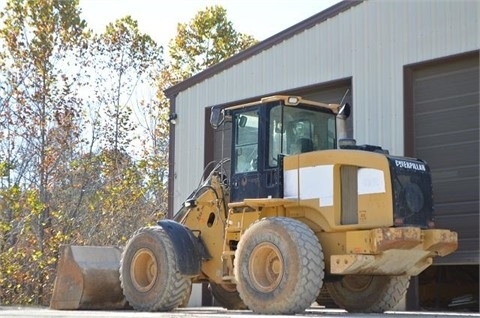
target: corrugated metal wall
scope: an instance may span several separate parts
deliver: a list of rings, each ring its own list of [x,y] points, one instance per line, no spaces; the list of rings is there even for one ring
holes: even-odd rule
[[[197,184],[203,171],[204,145],[204,117],[205,107],[326,82],[344,78],[352,78],[354,114],[354,134],[359,143],[378,144],[396,154],[403,154],[403,65],[479,49],[479,22],[480,2],[468,0],[450,1],[421,1],[409,0],[376,1],[370,0],[353,7],[313,27],[194,86],[180,93],[176,99],[178,122],[175,132],[175,159],[174,212]]]

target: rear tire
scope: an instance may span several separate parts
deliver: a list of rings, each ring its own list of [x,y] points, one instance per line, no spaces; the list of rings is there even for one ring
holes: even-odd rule
[[[237,288],[240,296],[248,308],[259,314],[290,314],[301,313],[314,302],[321,289],[324,275],[324,266],[323,253],[317,238],[311,229],[302,222],[288,218],[277,217],[261,219],[248,228],[240,240],[235,254],[234,267],[234,272],[237,282]]]
[[[326,308],[338,308],[338,306],[335,302],[331,297],[327,289],[326,284],[328,283],[324,283],[319,294],[316,299],[317,304]]]
[[[141,311],[169,311],[178,307],[185,299],[191,288],[191,279],[180,274],[176,262],[176,255],[170,238],[160,226],[142,228],[135,232],[126,245],[121,257],[120,270],[120,277],[122,289],[125,296],[130,305],[136,310]]]
[[[408,289],[410,276],[360,276],[351,276],[345,276],[339,281],[325,283],[328,289],[330,295],[336,303],[338,305],[349,312],[374,313],[381,313],[393,309],[403,297]]]
[[[209,287],[215,300],[223,307],[230,310],[244,310],[248,308],[240,297],[235,284],[220,284],[210,283]]]

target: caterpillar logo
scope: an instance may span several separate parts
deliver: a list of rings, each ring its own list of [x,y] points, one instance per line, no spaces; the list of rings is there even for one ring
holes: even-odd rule
[[[426,171],[426,169],[425,165],[420,163],[407,161],[401,160],[395,160],[396,167],[420,171]]]

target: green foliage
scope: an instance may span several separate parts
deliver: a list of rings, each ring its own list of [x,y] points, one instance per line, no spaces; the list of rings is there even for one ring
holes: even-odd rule
[[[17,186],[0,190],[0,204],[2,211],[9,211],[3,214],[0,223],[0,298],[3,304],[44,304],[49,300],[54,277],[54,273],[57,260],[58,246],[66,241],[68,237],[55,229],[44,229],[44,241],[40,245],[34,228],[36,224],[34,222],[45,208],[44,203],[41,202],[37,190],[22,190]],[[57,218],[55,213],[52,218]]]
[[[238,53],[256,43],[256,40],[250,36],[235,31],[232,22],[227,19],[227,12],[222,6],[207,7],[204,11],[199,11],[189,24],[181,23],[177,24],[177,35],[170,43],[169,48],[169,52],[172,59],[171,70],[177,79],[177,81],[181,81]]]

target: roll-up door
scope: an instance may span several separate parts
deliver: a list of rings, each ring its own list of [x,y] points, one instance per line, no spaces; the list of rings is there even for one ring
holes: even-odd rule
[[[432,173],[436,219],[436,227],[454,230],[459,233],[459,249],[450,256],[435,259],[435,264],[478,264],[479,260],[479,57],[477,53],[445,60],[437,63],[415,66],[412,70],[413,89],[412,93],[413,105],[413,114],[406,114],[406,119],[414,119],[410,125],[413,130],[413,155],[427,161],[430,166]]]

